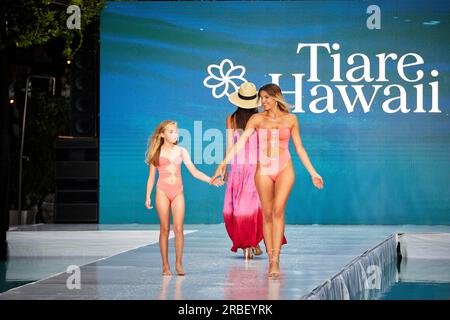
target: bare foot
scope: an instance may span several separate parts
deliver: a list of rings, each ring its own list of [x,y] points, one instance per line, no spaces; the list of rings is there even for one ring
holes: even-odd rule
[[[171,276],[172,274],[171,270],[170,272],[170,267],[168,266],[163,266],[163,270],[162,275],[167,276]]]
[[[269,257],[269,270],[268,274],[269,278],[278,278],[280,274],[279,265],[279,256],[280,250],[273,249],[271,250],[271,254]]]
[[[268,277],[274,279],[278,278],[280,274],[279,265],[278,261],[271,261],[269,264],[269,268]]]
[[[182,265],[178,265],[177,267],[176,265],[176,271],[177,275],[182,276],[186,275],[185,274],[184,270],[183,269]]]

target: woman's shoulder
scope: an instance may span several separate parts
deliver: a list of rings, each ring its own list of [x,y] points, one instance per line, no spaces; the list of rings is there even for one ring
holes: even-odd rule
[[[298,123],[298,119],[296,115],[292,113],[289,113],[286,118],[293,124]]]
[[[261,112],[256,112],[258,113],[254,113],[249,119],[249,120],[256,121],[260,121],[263,117],[263,113]]]
[[[246,128],[249,127],[253,128],[257,128],[260,124],[263,118],[261,115],[261,113],[256,113],[252,115],[251,115],[247,122]]]

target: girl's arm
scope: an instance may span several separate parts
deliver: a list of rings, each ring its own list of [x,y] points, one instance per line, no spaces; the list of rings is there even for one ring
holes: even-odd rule
[[[152,208],[151,204],[151,200],[150,198],[154,184],[156,173],[156,168],[154,165],[150,163],[149,168],[149,174],[147,182],[146,193],[146,200],[145,204],[148,209],[150,209]]]
[[[209,183],[210,179],[210,177],[205,174],[197,169],[193,163],[192,164],[191,158],[188,152],[185,148],[181,147],[182,157],[183,161],[186,167],[193,177],[202,181]]]
[[[322,177],[318,174],[314,168],[304,147],[301,140],[299,124],[296,116],[292,115],[294,121],[294,125],[291,131],[292,136],[292,140],[294,144],[297,153],[300,159],[307,170],[311,176],[313,180],[314,185],[319,188],[323,188],[323,182]]]

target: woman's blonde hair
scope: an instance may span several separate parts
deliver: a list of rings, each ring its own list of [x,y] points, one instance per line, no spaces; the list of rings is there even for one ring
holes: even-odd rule
[[[265,91],[266,92],[277,102],[278,102],[278,106],[281,111],[289,113],[291,108],[292,108],[285,100],[282,94],[281,88],[277,85],[272,83],[262,86],[259,90],[258,92],[258,96],[260,99],[261,91]]]
[[[147,150],[145,156],[145,163],[149,165],[152,164],[155,166],[158,166],[161,147],[164,143],[164,139],[160,136],[164,132],[168,125],[172,124],[177,125],[177,123],[173,121],[169,120],[165,120],[160,123],[156,128],[151,138],[149,138],[147,145]]]

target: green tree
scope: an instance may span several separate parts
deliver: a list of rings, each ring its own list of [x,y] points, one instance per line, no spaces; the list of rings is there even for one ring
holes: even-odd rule
[[[80,9],[81,29],[69,29],[67,26],[67,20],[71,14],[66,12],[68,5],[61,2],[48,0],[2,0],[0,6],[0,11],[8,25],[1,28],[0,35],[0,51],[6,47],[26,48],[35,45],[42,45],[53,39],[62,39],[65,43],[64,51],[63,53],[65,57],[72,58],[76,52],[82,45],[86,35],[84,31],[94,20],[98,19],[100,13],[106,2],[105,0],[71,0],[69,5],[77,5]],[[89,34],[94,37],[97,35]]]

